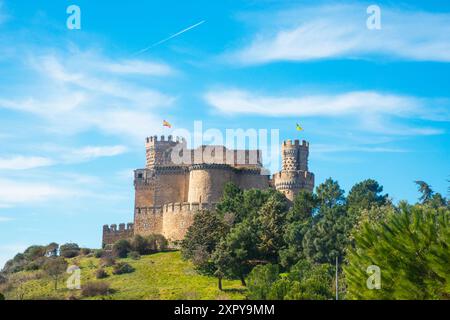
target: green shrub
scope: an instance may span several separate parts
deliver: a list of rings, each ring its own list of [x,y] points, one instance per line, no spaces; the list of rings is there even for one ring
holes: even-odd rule
[[[118,240],[113,246],[113,255],[116,257],[122,258],[126,258],[128,254],[131,250],[131,245],[129,241],[124,239],[120,239],[122,240]]]
[[[141,254],[140,256],[139,252],[133,251],[128,254],[128,258],[135,260],[139,260],[141,258]]]
[[[97,279],[101,279],[105,278],[109,276],[107,272],[102,268],[101,268],[96,271],[96,275],[95,273]]]
[[[168,246],[168,242],[166,238],[162,235],[158,234],[152,234],[147,237],[148,245],[151,252],[155,252],[162,251],[166,250]]]
[[[86,297],[90,297],[102,295],[108,295],[110,292],[110,287],[109,283],[96,281],[94,282],[88,282],[84,285],[82,286],[82,290],[81,292],[82,296]]]
[[[3,284],[7,283],[8,279],[6,275],[4,273],[0,273],[0,285]]]
[[[103,267],[110,267],[115,265],[116,263],[115,259],[112,257],[104,257],[101,259],[100,266]]]
[[[104,254],[104,250],[100,249],[99,250],[95,250],[94,253],[94,257],[97,258],[102,258],[102,257]]]
[[[78,245],[74,243],[67,243],[65,244],[60,246],[60,255],[66,258],[72,258],[78,256],[80,253],[80,249]]]
[[[5,298],[3,294],[1,292],[0,295],[0,301],[6,300],[5,299]]]
[[[81,248],[80,250],[80,254],[83,255],[87,255],[91,253],[92,251],[91,249],[87,248]]]
[[[113,269],[113,274],[116,275],[131,273],[135,271],[135,270],[132,266],[127,263],[119,263],[115,265]]]

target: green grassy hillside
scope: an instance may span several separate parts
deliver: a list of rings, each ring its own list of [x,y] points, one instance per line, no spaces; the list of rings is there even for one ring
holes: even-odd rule
[[[78,265],[81,270],[81,285],[89,281],[101,281],[109,283],[113,292],[107,296],[98,296],[93,299],[245,299],[245,289],[241,286],[239,281],[223,281],[224,292],[217,289],[217,278],[197,274],[190,262],[182,260],[179,252],[166,252],[143,256],[139,260],[125,259],[118,259],[117,262],[127,262],[135,268],[134,273],[119,275],[112,275],[112,267],[105,268],[110,276],[100,280],[95,279],[95,271],[99,268],[100,259],[92,257],[79,257],[68,260],[69,265]],[[80,290],[70,290],[66,288],[66,281],[70,274],[65,275],[58,283],[58,290],[54,291],[54,281],[41,271],[25,271],[11,275],[9,282],[9,288],[4,288],[6,299],[67,299],[72,296],[82,299]]]

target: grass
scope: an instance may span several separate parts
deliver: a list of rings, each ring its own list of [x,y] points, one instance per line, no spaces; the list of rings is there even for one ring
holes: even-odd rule
[[[192,263],[181,258],[180,252],[166,252],[143,256],[139,260],[125,259],[117,259],[117,262],[127,262],[135,268],[134,273],[119,275],[112,275],[112,267],[105,268],[110,277],[100,280],[95,279],[95,274],[101,260],[93,257],[78,257],[68,260],[69,265],[77,265],[81,270],[81,285],[89,281],[100,281],[109,283],[113,292],[107,296],[99,296],[88,299],[141,300],[166,300],[189,299],[228,300],[245,299],[245,288],[237,281],[223,280],[224,291],[218,290],[216,278],[198,274],[193,267]],[[40,271],[20,272],[12,275],[10,279],[11,286],[4,292],[6,299],[67,299],[72,296],[81,299],[81,290],[70,290],[66,288],[66,282],[70,274],[65,275],[58,283],[58,290],[54,291],[54,281]]]

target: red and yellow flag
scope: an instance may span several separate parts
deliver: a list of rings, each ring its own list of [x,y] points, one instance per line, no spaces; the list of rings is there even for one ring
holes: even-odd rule
[[[163,126],[166,127],[171,128],[172,126],[168,121],[164,120],[163,121]]]

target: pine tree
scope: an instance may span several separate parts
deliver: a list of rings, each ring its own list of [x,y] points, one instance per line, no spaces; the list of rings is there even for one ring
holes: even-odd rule
[[[348,254],[348,264],[344,269],[348,287],[348,298],[358,299],[450,299],[450,226],[449,222],[450,212],[448,208],[435,209],[428,206],[410,206],[402,204],[398,212],[392,211],[387,221],[379,223],[366,222],[355,237],[355,248],[350,250]],[[369,276],[367,268],[374,265],[380,268],[381,278],[381,289],[369,289],[367,283]]]

